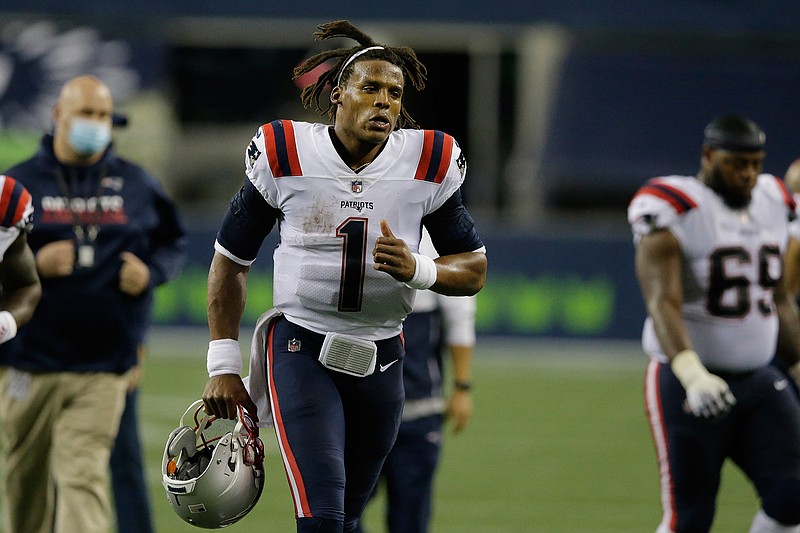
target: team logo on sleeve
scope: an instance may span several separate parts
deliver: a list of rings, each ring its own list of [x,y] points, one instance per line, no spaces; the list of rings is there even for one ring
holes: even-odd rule
[[[248,146],[247,150],[247,154],[250,167],[253,167],[260,156],[261,156],[261,152],[256,145],[255,140],[252,140]]]
[[[363,181],[361,180],[352,180],[351,183],[351,190],[354,194],[358,194],[362,193],[363,189]]]
[[[464,155],[463,150],[459,155],[456,161],[456,164],[460,172],[462,179],[464,178],[466,172],[467,166],[465,155]]]

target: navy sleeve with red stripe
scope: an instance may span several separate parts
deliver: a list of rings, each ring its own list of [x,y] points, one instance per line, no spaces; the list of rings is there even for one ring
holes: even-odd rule
[[[440,255],[447,255],[474,251],[480,249],[484,245],[478,233],[473,219],[463,204],[460,190],[456,190],[452,196],[437,210],[423,217],[422,222],[429,233],[435,248]]]
[[[255,259],[264,240],[272,229],[281,214],[279,210],[269,205],[248,179],[231,201],[217,236],[217,242],[235,256],[246,261],[251,261]]]

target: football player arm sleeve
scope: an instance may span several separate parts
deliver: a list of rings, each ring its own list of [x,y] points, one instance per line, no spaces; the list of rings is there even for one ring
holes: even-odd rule
[[[693,349],[682,316],[683,301],[681,275],[681,251],[679,242],[669,230],[655,230],[641,237],[636,248],[636,271],[645,301],[648,314],[653,320],[655,330],[663,351],[668,356],[672,370],[686,391],[688,408],[696,417],[713,418],[726,413],[735,402],[727,384],[723,379],[708,372]]]
[[[245,180],[244,184],[232,199],[217,236],[216,250],[239,264],[248,265],[254,261],[265,238],[273,228],[281,213],[277,208],[271,207],[249,180]]]
[[[437,210],[423,217],[422,222],[429,233],[432,241],[440,257],[435,260],[437,268],[436,283],[429,289],[441,294],[453,296],[467,296],[475,294],[482,288],[486,278],[487,260],[483,243],[478,233],[472,218],[462,203],[460,191],[457,191]]]

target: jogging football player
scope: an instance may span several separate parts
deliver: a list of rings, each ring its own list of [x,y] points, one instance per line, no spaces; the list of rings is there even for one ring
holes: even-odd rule
[[[246,181],[231,203],[218,234],[208,280],[208,308],[211,339],[207,361],[209,377],[203,397],[208,412],[233,419],[239,402],[264,425],[268,416],[275,429],[294,503],[298,532],[353,532],[398,431],[403,404],[401,323],[411,308],[416,289],[431,289],[442,294],[473,295],[484,286],[487,263],[484,246],[458,192],[466,171],[465,157],[454,138],[440,131],[418,130],[402,104],[407,84],[422,90],[426,71],[410,48],[380,45],[345,20],[319,26],[316,38],[349,37],[359,42],[354,48],[327,51],[312,57],[294,71],[296,78],[332,58],[338,61],[302,92],[303,103],[329,113],[334,125],[277,120],[259,128],[245,151]],[[251,356],[249,395],[240,377],[242,362],[237,338],[244,305],[248,271],[265,237],[277,221],[281,241],[274,252],[274,312],[266,316],[264,358]],[[437,261],[417,253],[423,225],[428,229],[441,256]],[[332,85],[327,108],[321,104],[324,89]]]

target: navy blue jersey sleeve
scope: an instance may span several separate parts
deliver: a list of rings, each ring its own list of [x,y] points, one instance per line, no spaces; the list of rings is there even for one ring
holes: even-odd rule
[[[475,226],[474,221],[464,205],[462,200],[460,188],[437,210],[423,217],[422,222],[429,233],[433,244],[439,254],[444,255],[475,251],[484,246]]]
[[[233,255],[243,260],[254,261],[263,242],[281,215],[279,210],[269,205],[248,179],[244,184],[231,200],[220,229],[217,235],[217,242]]]

